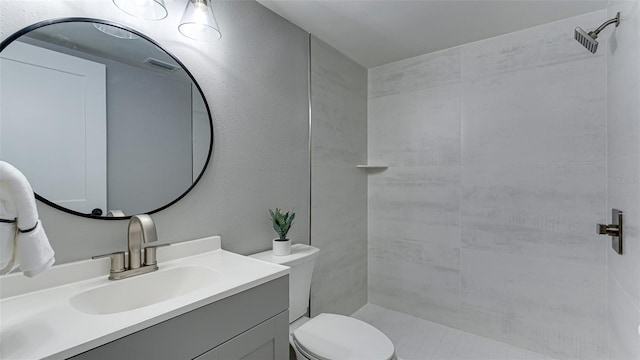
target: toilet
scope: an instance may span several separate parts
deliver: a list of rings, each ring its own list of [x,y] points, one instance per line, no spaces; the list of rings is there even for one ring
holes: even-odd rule
[[[297,360],[364,360],[396,360],[394,345],[390,339],[379,330],[367,323],[350,317],[336,314],[323,313],[311,318],[306,317],[308,308],[311,282],[315,262],[319,254],[319,249],[311,246],[300,244],[291,245],[291,254],[284,256],[274,256],[272,250],[250,255],[254,258],[290,267],[289,282],[289,341],[297,356]]]

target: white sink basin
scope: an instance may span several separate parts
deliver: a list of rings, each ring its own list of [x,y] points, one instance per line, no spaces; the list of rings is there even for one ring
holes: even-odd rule
[[[89,314],[110,314],[123,312],[154,304],[190,293],[210,286],[220,278],[220,273],[212,269],[200,266],[182,266],[141,275],[127,279],[113,281],[108,284],[79,293],[69,299],[69,303],[79,311]]]

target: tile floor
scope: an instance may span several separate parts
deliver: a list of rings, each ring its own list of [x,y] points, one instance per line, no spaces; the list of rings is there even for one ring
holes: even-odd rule
[[[372,304],[367,304],[353,314],[352,317],[368,322],[382,331],[395,343],[397,357],[402,360],[441,360],[446,359],[457,360],[461,359],[492,360],[551,360],[552,358],[507,344],[405,314],[391,310]]]

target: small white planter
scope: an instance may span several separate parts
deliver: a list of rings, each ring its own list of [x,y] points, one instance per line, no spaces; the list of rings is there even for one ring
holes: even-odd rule
[[[287,239],[283,241],[277,240],[279,239],[274,239],[272,242],[273,254],[277,256],[282,256],[289,255],[291,252],[291,240]]]

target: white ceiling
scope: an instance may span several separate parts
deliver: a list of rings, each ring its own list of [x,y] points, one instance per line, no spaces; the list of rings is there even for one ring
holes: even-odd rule
[[[326,42],[360,64],[368,68],[500,35],[538,25],[606,8],[608,0],[393,0],[257,0],[263,5]]]

